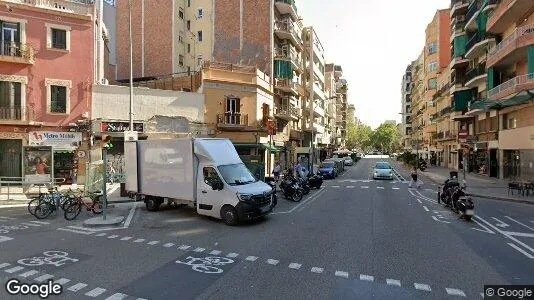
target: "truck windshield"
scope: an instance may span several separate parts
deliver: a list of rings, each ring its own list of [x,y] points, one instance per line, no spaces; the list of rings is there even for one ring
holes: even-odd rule
[[[219,171],[222,176],[227,184],[232,185],[242,185],[250,183],[253,183],[257,181],[244,164],[233,164],[227,165],[218,166]]]

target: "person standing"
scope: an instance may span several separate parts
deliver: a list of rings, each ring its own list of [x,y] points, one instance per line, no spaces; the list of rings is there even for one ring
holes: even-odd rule
[[[279,163],[277,162],[273,170],[273,173],[275,181],[278,181],[280,177],[281,167]]]
[[[417,171],[417,167],[413,167],[411,174],[411,180],[409,184],[410,189],[415,182],[416,186],[417,187],[418,187],[417,182],[418,178]]]

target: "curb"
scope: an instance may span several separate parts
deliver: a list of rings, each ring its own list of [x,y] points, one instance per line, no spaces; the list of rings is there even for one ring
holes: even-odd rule
[[[106,215],[106,220],[102,220],[102,216],[96,217],[91,218],[84,221],[83,224],[84,227],[95,227],[112,226],[116,226],[122,223],[125,219],[125,217],[121,216]]]

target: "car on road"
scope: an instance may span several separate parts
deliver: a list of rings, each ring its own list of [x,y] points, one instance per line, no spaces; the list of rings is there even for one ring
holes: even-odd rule
[[[344,165],[347,166],[353,166],[354,162],[351,157],[347,156],[348,157],[344,157]]]
[[[393,174],[393,170],[390,164],[387,162],[381,161],[383,162],[377,162],[374,167],[373,172],[373,179],[386,179],[393,180],[394,176]]]
[[[337,171],[337,169],[335,165],[335,162],[331,161],[323,161],[320,165],[318,170],[318,174],[322,176],[322,177],[326,179],[327,178],[333,179],[338,176]]]

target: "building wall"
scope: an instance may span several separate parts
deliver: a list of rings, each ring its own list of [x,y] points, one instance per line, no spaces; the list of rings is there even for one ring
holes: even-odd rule
[[[117,61],[117,52],[116,54],[117,46],[116,40],[117,38],[117,33],[116,10],[116,6],[115,8],[116,3],[118,1],[114,1],[115,5],[111,5],[107,1],[103,1],[103,19],[105,24],[108,31],[108,34],[110,38],[109,49],[110,50],[109,55],[109,63],[116,65]]]
[[[182,28],[186,33],[185,42],[182,46],[187,46],[187,42],[191,44],[191,53],[185,54],[186,58],[186,66],[191,66],[192,69],[196,69],[198,65],[198,58],[205,60],[213,60],[214,23],[216,16],[214,10],[214,0],[193,0],[189,8],[185,3],[185,21],[190,20],[191,22],[191,30],[188,34],[184,24],[182,24]],[[198,31],[202,31],[203,38],[202,42],[199,42],[197,36]],[[203,17],[198,19],[198,9],[201,8],[203,12]],[[179,2],[186,2],[188,1],[181,0]],[[185,48],[183,53],[187,52]]]
[[[451,31],[450,24],[451,20],[450,15],[450,9],[439,10],[439,62],[441,68],[446,68],[449,64],[451,60],[450,41]]]
[[[172,117],[179,116],[187,117],[189,121],[193,122],[204,123],[205,95],[196,93],[163,90],[143,88],[134,88],[134,102],[133,111],[135,120],[145,121],[155,116],[155,115]],[[97,85],[93,87],[94,92],[92,105],[93,119],[124,120],[129,120],[129,87],[106,85]]]

